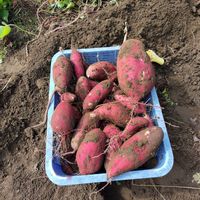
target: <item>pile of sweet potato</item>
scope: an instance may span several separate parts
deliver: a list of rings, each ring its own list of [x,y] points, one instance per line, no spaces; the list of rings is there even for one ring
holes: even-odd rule
[[[63,169],[69,174],[77,173],[84,174],[93,174],[105,168],[108,179],[125,172],[136,169],[141,166],[154,156],[163,138],[163,133],[161,128],[154,126],[153,121],[147,113],[147,105],[143,101],[147,94],[148,95],[155,84],[155,71],[141,41],[135,39],[131,39],[124,42],[121,47],[118,56],[116,66],[106,61],[101,61],[88,66],[85,64],[81,54],[76,49],[72,49],[70,59],[64,56],[58,57],[53,66],[53,77],[57,92],[60,96],[60,102],[54,111],[51,121],[51,125],[54,133],[58,135],[60,139],[61,148],[60,153],[63,160]]]

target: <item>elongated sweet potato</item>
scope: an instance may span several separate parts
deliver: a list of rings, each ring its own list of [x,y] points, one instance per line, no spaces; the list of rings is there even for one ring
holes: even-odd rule
[[[96,85],[89,93],[86,97],[83,102],[83,109],[86,110],[94,109],[98,103],[105,99],[109,94],[111,91],[113,86],[113,82],[109,80],[105,80],[101,82]]]
[[[125,96],[127,95],[119,94],[119,91],[117,91],[114,95],[115,100],[120,102],[123,105],[129,109],[131,109],[134,114],[142,114],[146,113],[146,108],[145,104],[143,104],[139,102],[136,102],[130,97]]]
[[[71,141],[71,146],[75,152],[77,150],[80,144],[83,140],[85,136],[86,132],[87,132],[94,128],[98,127],[99,123],[99,119],[98,119],[97,115],[91,112],[88,112],[84,114],[80,120],[77,127],[76,126],[76,130]]]
[[[66,101],[70,103],[74,102],[76,98],[76,95],[69,92],[66,92],[62,94],[61,95],[60,97],[61,101]]]
[[[107,79],[109,76],[111,74],[116,71],[116,67],[111,63],[106,61],[101,61],[96,63],[95,63],[89,66],[86,72],[86,76],[91,79],[95,80],[100,81]]]
[[[74,67],[74,71],[77,79],[78,79],[82,76],[84,76],[85,72],[84,63],[81,53],[77,50],[78,49],[72,48],[72,50],[71,54],[70,59]]]
[[[145,129],[137,133],[125,142],[122,145],[119,149],[113,156],[110,161],[107,165],[106,171],[108,179],[128,171],[133,170],[139,167],[155,155],[156,151],[161,143],[163,139],[163,133],[161,128],[153,126],[153,127]]]
[[[90,83],[88,79],[86,77],[82,76],[78,79],[78,80],[76,84],[75,92],[78,97],[83,101],[88,94],[91,89],[92,88]]]
[[[138,101],[148,94],[151,90],[155,84],[155,72],[150,60],[149,56],[145,53],[144,46],[141,41],[135,39],[131,39],[126,41],[122,44],[122,45],[119,52],[117,60],[117,73],[119,85],[122,91],[128,96],[132,97],[134,101]]]
[[[107,152],[106,155],[104,163],[105,170],[106,169],[108,164],[112,158],[116,151],[118,151],[121,145],[122,145],[122,141],[118,135],[114,135],[116,136],[113,136],[110,140],[108,145],[109,147]]]
[[[131,119],[130,120],[127,124],[125,128],[120,135],[120,138],[124,141],[131,137],[134,134],[139,130],[142,128],[144,128],[148,126],[149,122],[148,120],[143,117],[135,117]]]
[[[103,156],[102,152],[103,153],[105,148],[106,138],[105,134],[100,130],[102,129],[95,128],[97,129],[92,129],[90,132],[86,133],[85,137],[80,146],[78,149],[76,156],[76,159],[80,174],[91,174],[97,172],[101,167],[103,163],[104,154]]]
[[[119,135],[121,132],[121,130],[113,124],[109,123],[111,124],[107,124],[104,128],[103,131],[108,139],[109,138],[110,138],[116,135]]]
[[[109,102],[111,103],[106,103],[101,105],[93,111],[101,120],[107,120],[118,126],[123,127],[125,127],[128,122],[130,119],[130,110],[129,110],[121,104],[118,102]]]
[[[80,114],[76,108],[74,107],[69,103],[65,101],[61,101],[57,106],[53,113],[51,121],[51,125],[54,132],[61,135],[67,135],[73,132],[70,132],[73,130],[80,117]]]
[[[106,137],[110,139],[109,141],[108,148],[109,146],[107,153],[106,152],[106,157],[104,162],[104,166],[106,170],[107,164],[110,160],[115,152],[119,149],[122,144],[122,141],[120,137],[121,131],[119,128],[114,125],[110,123],[111,124],[108,124],[104,127],[103,132],[105,133]]]
[[[67,57],[63,56],[59,56],[55,62],[53,66],[53,78],[54,82],[57,87],[59,92],[61,92],[66,91],[66,90],[69,85],[72,78],[72,72],[73,74],[71,62],[70,61]]]

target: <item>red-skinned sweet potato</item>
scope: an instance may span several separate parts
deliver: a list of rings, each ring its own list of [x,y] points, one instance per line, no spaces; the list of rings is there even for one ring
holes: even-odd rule
[[[110,139],[109,142],[108,146],[108,150],[106,154],[106,159],[105,157],[104,166],[106,170],[107,164],[110,160],[115,152],[119,149],[122,144],[122,141],[120,137],[121,131],[119,128],[112,124],[108,124],[104,127],[103,132],[105,133],[106,137]]]
[[[111,63],[106,61],[101,61],[96,63],[95,63],[89,66],[86,72],[86,76],[91,79],[95,80],[100,81],[107,79],[109,76],[111,74],[116,71],[116,67]]]
[[[142,128],[144,128],[148,126],[149,122],[148,120],[143,117],[135,117],[131,119],[130,120],[127,124],[125,128],[120,135],[120,138],[124,141],[128,139],[139,130]]]
[[[101,105],[93,111],[101,120],[107,120],[118,126],[123,127],[125,127],[128,122],[130,119],[130,110],[129,110],[123,106],[123,105],[118,102],[109,102],[111,103],[106,103]]]
[[[78,80],[76,84],[75,92],[78,97],[83,101],[88,94],[91,89],[92,88],[90,83],[88,79],[86,77],[82,76],[78,79]]]
[[[85,72],[84,63],[81,53],[77,50],[78,49],[72,48],[72,50],[71,54],[70,59],[74,67],[74,71],[77,79],[78,79],[82,76],[84,76]]]
[[[106,159],[105,157],[104,166],[106,170],[108,164],[112,158],[116,151],[118,151],[118,150],[122,144],[122,140],[120,139],[119,135],[116,135],[111,138],[110,139],[108,146],[109,146],[108,150],[106,154]]]
[[[67,91],[66,90],[69,85],[72,78],[72,72],[73,74],[72,65],[70,61],[67,57],[63,56],[59,56],[55,62],[53,66],[53,79],[55,84],[57,88],[57,91],[62,93],[63,91]]]
[[[74,102],[76,98],[76,95],[69,92],[64,92],[66,93],[61,94],[60,99],[62,101],[66,101],[70,103]]]
[[[139,101],[149,93],[155,84],[155,72],[150,60],[149,56],[145,53],[144,46],[141,41],[135,39],[131,39],[126,41],[122,44],[122,45],[119,52],[117,60],[117,73],[119,85],[122,91],[128,96],[132,97],[135,102]]]
[[[65,101],[61,101],[57,106],[53,113],[51,121],[52,130],[56,133],[61,135],[61,136],[70,134],[71,132],[74,128],[80,117],[80,114],[78,110],[69,103]]]
[[[96,85],[89,93],[86,97],[83,102],[83,109],[86,110],[94,109],[98,103],[105,99],[109,94],[111,91],[113,86],[113,82],[109,80],[105,80],[101,82]]]
[[[153,127],[145,129],[137,133],[130,138],[125,142],[122,145],[117,152],[113,155],[111,159],[107,164],[106,172],[107,174],[108,179],[128,171],[133,170],[141,166],[147,161],[155,155],[156,151],[161,143],[163,139],[163,133],[161,128],[153,126]]]
[[[121,130],[113,124],[110,123],[108,124],[104,127],[103,131],[105,134],[107,138],[112,138],[112,137],[120,134],[121,132]]]
[[[134,114],[145,114],[146,112],[146,108],[145,104],[138,102],[136,102],[130,97],[125,96],[127,95],[119,94],[118,90],[114,95],[115,100],[118,101],[123,105],[129,109],[131,109]]]
[[[53,65],[53,78],[55,86],[55,88],[50,97],[46,108],[43,121],[40,123],[32,126],[29,128],[36,128],[41,126],[45,124],[46,123],[48,110],[51,100],[55,93],[56,92],[58,92],[58,94],[62,94],[62,93],[66,92],[70,84],[72,77],[73,72],[72,65],[69,59],[63,55],[60,55],[56,60]],[[69,102],[71,101],[68,98]]]
[[[99,118],[98,120],[97,115],[91,112],[88,112],[84,114],[80,120],[77,127],[76,126],[76,130],[71,141],[71,147],[72,147],[74,151],[76,151],[83,140],[85,136],[86,132],[90,131],[90,130],[95,128],[98,127],[99,123]]]
[[[98,83],[99,82],[88,79],[89,83],[90,83],[91,89],[97,85]]]
[[[105,134],[100,130],[102,129],[95,128],[97,129],[93,129],[85,135],[84,139],[79,147],[76,155],[76,159],[80,174],[91,174],[97,172],[101,167],[103,163],[103,159],[104,157],[103,153],[105,149],[106,138]]]
[[[68,164],[65,160],[61,159],[61,166],[63,171],[68,175],[73,175],[73,171],[72,168],[69,163]]]

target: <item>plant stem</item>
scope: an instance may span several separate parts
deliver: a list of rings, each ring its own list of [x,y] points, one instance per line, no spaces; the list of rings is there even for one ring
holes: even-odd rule
[[[23,29],[15,24],[8,24],[9,26],[14,27],[20,30],[21,31],[26,33],[30,35],[37,36],[37,35],[33,33]]]

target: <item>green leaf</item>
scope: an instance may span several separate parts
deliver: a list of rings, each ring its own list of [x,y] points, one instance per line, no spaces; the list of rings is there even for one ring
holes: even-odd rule
[[[71,2],[67,5],[67,9],[71,9],[75,7],[75,4],[72,2]]]
[[[9,25],[4,25],[6,26],[0,26],[0,38],[1,40],[4,39],[5,35],[6,36],[10,33],[11,29]]]
[[[3,7],[4,3],[3,0],[0,0],[0,8]]]
[[[5,9],[9,9],[11,5],[12,1],[13,0],[0,0],[0,9],[4,8]]]
[[[65,7],[65,3],[63,1],[59,1],[58,3],[57,1],[57,7],[60,8],[64,8]]]
[[[56,7],[61,9],[66,8],[67,9],[71,9],[75,7],[75,5],[72,0],[58,0],[58,2],[57,0],[55,4],[56,6]]]
[[[8,22],[8,16],[9,14],[8,10],[4,9],[0,9],[0,19],[1,19],[6,22]]]

